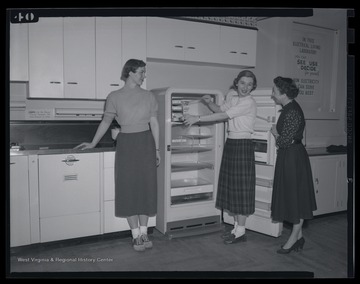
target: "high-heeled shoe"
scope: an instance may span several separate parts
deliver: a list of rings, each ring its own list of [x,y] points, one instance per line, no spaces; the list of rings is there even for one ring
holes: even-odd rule
[[[287,254],[291,252],[292,251],[294,251],[299,252],[297,251],[302,250],[305,242],[305,239],[302,237],[293,244],[289,249],[284,249],[282,246],[281,249],[277,250],[277,253],[282,254]]]

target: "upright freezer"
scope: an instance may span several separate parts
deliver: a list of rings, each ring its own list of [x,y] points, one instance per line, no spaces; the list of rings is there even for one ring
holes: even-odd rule
[[[160,138],[159,145],[162,162],[158,168],[158,209],[156,223],[156,228],[170,238],[210,232],[220,230],[221,218],[221,211],[215,208],[215,204],[219,172],[224,140],[224,123],[207,123],[201,122],[188,127],[183,124],[183,114],[198,115],[204,115],[213,113],[201,101],[201,96],[210,95],[215,103],[222,104],[223,96],[221,92],[214,90],[186,89],[172,88],[161,88],[152,90],[159,104],[158,117],[160,128]]]

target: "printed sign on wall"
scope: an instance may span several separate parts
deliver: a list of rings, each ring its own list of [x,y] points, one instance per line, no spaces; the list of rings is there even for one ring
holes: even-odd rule
[[[336,94],[337,60],[338,44],[338,32],[332,29],[303,24],[294,22],[292,28],[290,44],[288,67],[287,69],[299,88],[299,95],[298,99],[310,108],[316,107],[316,111],[320,114],[335,112]]]

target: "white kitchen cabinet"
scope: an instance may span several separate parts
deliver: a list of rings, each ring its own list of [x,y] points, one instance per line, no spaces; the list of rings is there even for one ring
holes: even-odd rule
[[[147,44],[146,31],[146,17],[122,17],[122,44],[121,48],[122,54],[122,59],[123,65],[130,59],[137,59],[142,60],[146,63],[146,48]],[[146,89],[146,77],[141,87]]]
[[[100,234],[101,220],[100,196],[101,192],[100,175],[100,153],[82,153],[70,155],[66,154],[44,155],[39,155],[39,176],[40,216],[40,236],[41,242],[51,241]]]
[[[74,98],[95,99],[95,18],[81,17],[65,17],[64,20],[64,98]]]
[[[63,78],[64,74],[63,65],[63,18],[39,18],[39,22],[29,24],[29,97],[64,98],[64,83]]]
[[[219,61],[219,63],[235,65],[240,65],[252,67],[255,67],[256,63],[256,54],[257,34],[257,30],[237,28],[233,27],[225,26],[220,26],[220,53],[218,57],[216,57]]]
[[[124,82],[120,79],[123,65],[122,58],[122,17],[96,17],[96,99],[106,99],[109,93],[120,88],[124,85]]]
[[[95,19],[86,17],[76,18],[40,18],[39,22],[29,24],[29,96],[35,98],[80,98],[95,99]]]
[[[187,61],[206,62],[214,62],[215,58],[218,54],[220,34],[220,26],[218,25],[172,19],[147,17],[147,57],[150,58]]]
[[[147,58],[156,58],[174,60],[184,60],[184,46],[185,36],[184,29],[183,25],[184,21],[169,19],[165,18],[151,17],[147,17]]]
[[[28,48],[28,24],[14,24],[10,23],[10,44],[9,48],[10,56],[10,61],[9,65],[10,69],[9,71],[10,81],[29,81],[28,67],[29,69]]]
[[[347,209],[347,194],[346,171],[346,155],[331,155],[329,156],[311,156],[310,159],[313,175],[315,195],[317,204],[317,209],[314,213],[314,215],[318,215],[342,211]]]
[[[26,245],[30,244],[30,207],[29,184],[28,157],[26,156],[12,156],[10,159],[10,246],[12,247]]]
[[[114,202],[115,194],[115,185],[114,172],[115,156],[115,152],[104,152],[104,198],[104,211],[103,232],[107,233],[131,230],[130,229],[126,218],[120,218],[115,216],[115,200]],[[156,224],[156,216],[149,218],[148,227],[154,227]]]

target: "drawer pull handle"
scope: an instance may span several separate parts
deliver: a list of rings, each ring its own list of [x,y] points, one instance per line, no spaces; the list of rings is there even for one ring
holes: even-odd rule
[[[79,83],[75,82],[67,82],[67,84],[71,84],[76,85]]]
[[[249,54],[246,52],[241,52],[241,54],[245,55]]]
[[[119,84],[110,84],[110,86],[119,86]]]
[[[78,175],[76,174],[73,174],[69,175],[65,175],[64,177],[64,181],[71,181],[78,180]]]
[[[230,51],[230,53],[235,54],[237,54],[237,51]]]
[[[180,45],[176,45],[173,47],[178,48],[182,48],[184,47]]]
[[[79,160],[74,157],[76,156],[70,155],[65,159],[61,161],[64,162],[68,165],[71,166],[74,164],[74,162],[78,162]]]
[[[189,47],[186,48],[190,49],[197,49],[195,47],[189,46]]]
[[[57,81],[50,81],[50,84],[61,84],[61,82]]]

